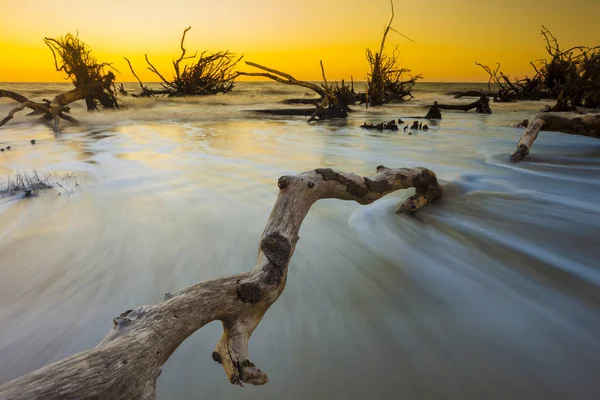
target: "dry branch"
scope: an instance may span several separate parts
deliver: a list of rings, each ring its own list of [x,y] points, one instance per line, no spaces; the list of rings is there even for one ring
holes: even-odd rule
[[[550,113],[541,113],[536,116],[531,123],[529,123],[525,132],[519,141],[517,148],[511,156],[511,160],[515,162],[523,160],[529,153],[533,143],[537,138],[540,131],[550,131],[600,138],[600,114],[557,113],[553,112]]]
[[[41,103],[30,101],[26,97],[14,92],[2,90],[0,88],[0,98],[6,97],[20,102],[19,106],[11,110],[5,118],[0,121],[0,127],[12,119],[16,113],[26,108],[32,109],[33,113],[27,115],[41,115],[46,120],[53,121],[53,129],[55,133],[59,133],[59,121],[61,118],[73,123],[78,123],[76,119],[66,114],[70,109],[67,105],[76,101],[86,99],[93,91],[93,87],[85,86],[87,87],[76,88],[68,92],[58,95],[51,101],[46,100]]]
[[[257,263],[251,271],[228,277],[198,283],[166,297],[164,302],[127,311],[115,318],[113,328],[97,347],[62,360],[0,386],[0,399],[90,399],[94,398],[127,399],[156,399],[155,386],[163,364],[186,338],[211,321],[222,320],[224,332],[212,356],[215,361],[221,363],[230,382],[234,384],[250,383],[256,385],[266,384],[268,376],[249,360],[248,340],[270,306],[278,299],[285,287],[289,263],[295,249],[301,224],[313,204],[318,200],[331,198],[356,201],[361,204],[369,204],[387,194],[401,189],[416,188],[416,193],[398,208],[398,212],[412,213],[440,197],[442,190],[433,172],[424,168],[394,169],[379,166],[375,177],[371,179],[328,169],[317,169],[293,176],[283,176],[278,180],[279,194],[261,238]]]
[[[353,105],[355,101],[355,94],[352,87],[347,86],[343,80],[339,86],[336,82],[329,84],[326,78],[323,63],[320,61],[322,76],[324,81],[320,86],[313,83],[298,80],[289,74],[252,62],[246,61],[245,64],[267,72],[246,72],[238,71],[237,75],[242,76],[265,77],[284,84],[304,87],[313,90],[320,96],[320,100],[316,103],[316,109],[309,118],[308,123],[316,120],[323,120],[335,118],[346,118],[350,110],[349,105]]]

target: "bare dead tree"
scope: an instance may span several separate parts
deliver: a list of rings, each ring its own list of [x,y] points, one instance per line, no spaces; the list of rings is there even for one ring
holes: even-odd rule
[[[163,365],[185,339],[210,322],[220,320],[223,324],[223,334],[212,356],[213,360],[221,364],[231,384],[249,383],[255,385],[267,384],[268,376],[249,360],[248,343],[253,332],[270,306],[277,300],[285,288],[289,263],[295,249],[301,224],[312,206],[318,200],[331,198],[356,201],[360,204],[368,204],[396,190],[414,187],[417,192],[399,207],[397,212],[412,213],[442,196],[442,188],[433,172],[425,168],[395,169],[379,166],[376,175],[372,179],[329,169],[318,169],[292,176],[283,176],[278,180],[279,194],[261,238],[257,262],[252,270],[233,276],[197,283],[172,295],[167,295],[162,303],[126,311],[114,319],[114,327],[97,347],[62,360],[0,386],[0,399],[20,400],[47,399],[156,399],[155,386]]]
[[[378,52],[374,53],[369,49],[366,50],[366,56],[370,66],[370,72],[367,76],[368,98],[367,97],[368,105],[375,106],[384,104],[394,101],[403,101],[412,99],[412,88],[417,80],[421,78],[421,75],[411,76],[410,69],[401,67],[397,45],[391,54],[384,53],[385,43],[389,32],[392,31],[399,33],[391,26],[395,16],[394,12],[393,1],[390,0],[391,8],[391,17],[385,28],[379,50]],[[410,78],[404,79],[405,74]]]
[[[149,70],[155,74],[161,81],[162,90],[151,89],[144,85],[135,72],[130,61],[125,58],[133,75],[140,84],[141,92],[132,96],[139,97],[171,96],[169,97],[211,95],[219,93],[227,93],[233,89],[236,76],[234,69],[243,56],[238,57],[235,53],[227,51],[221,51],[214,53],[202,52],[199,57],[197,52],[188,56],[184,45],[186,34],[191,29],[191,25],[183,31],[180,44],[181,54],[178,58],[173,60],[173,77],[169,80],[152,64],[146,53],[145,58]],[[183,60],[194,60],[190,63],[182,66]]]
[[[115,80],[114,69],[110,63],[100,63],[92,56],[90,47],[78,38],[78,36],[69,33],[57,39],[45,37],[44,42],[52,52],[56,70],[65,73],[66,79],[70,79],[76,88],[89,87],[93,88],[92,93],[85,98],[88,111],[93,111],[97,110],[99,106],[106,109],[114,109],[118,108],[118,104],[116,96]]]
[[[509,76],[500,71],[500,64],[493,70],[487,66],[476,63],[486,71],[489,76],[488,87],[491,91],[492,84],[496,85],[498,90],[493,100],[503,102],[521,100],[555,99],[557,103],[550,111],[572,111],[579,107],[597,108],[600,104],[600,46],[592,47],[578,46],[565,50],[561,48],[557,39],[546,27],[542,26],[541,34],[544,38],[546,51],[550,57],[530,63],[536,73],[530,78],[510,80]]]
[[[70,109],[69,104],[85,99],[88,111],[96,110],[99,106],[104,108],[113,109],[118,107],[114,83],[115,79],[111,65],[107,63],[100,63],[92,56],[90,48],[75,35],[69,34],[57,39],[44,38],[44,41],[53,53],[56,70],[65,73],[67,78],[73,82],[75,89],[58,95],[51,100],[44,99],[40,102],[31,101],[26,97],[12,91],[0,89],[0,97],[10,98],[20,104],[10,111],[6,117],[0,121],[0,127],[12,119],[15,114],[27,108],[33,111],[27,115],[41,116],[43,120],[52,121],[54,133],[59,133],[59,121],[63,119],[72,123],[77,123],[76,119],[68,115]]]
[[[312,90],[318,94],[321,98],[318,102],[314,111],[307,122],[337,118],[346,118],[350,110],[349,106],[354,104],[354,93],[353,86],[347,86],[343,80],[340,86],[337,82],[332,83],[328,83],[325,73],[322,61],[320,61],[321,70],[323,81],[320,86],[310,82],[302,81],[298,80],[289,74],[267,67],[246,60],[246,64],[266,72],[246,72],[240,71],[236,73],[240,76],[265,77],[278,82],[289,85],[301,86]]]

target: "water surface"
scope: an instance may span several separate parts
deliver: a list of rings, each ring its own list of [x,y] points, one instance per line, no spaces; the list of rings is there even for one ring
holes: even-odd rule
[[[307,125],[304,118],[265,117],[246,110],[277,107],[280,99],[305,96],[305,90],[271,83],[241,83],[232,94],[200,99],[124,99],[122,111],[87,114],[79,104],[72,108],[82,126],[63,125],[63,133],[55,138],[50,128],[20,116],[0,129],[0,146],[14,149],[0,154],[0,177],[33,169],[71,175],[64,187],[31,199],[0,199],[0,383],[97,344],[112,326],[112,319],[124,310],[161,301],[163,295],[196,282],[248,270],[254,265],[259,239],[277,194],[277,177],[320,167],[329,167],[371,176],[379,164],[394,167],[425,166],[435,171],[446,187],[446,198],[412,216],[394,215],[394,208],[412,191],[399,191],[369,206],[333,200],[317,202],[303,224],[285,292],[265,316],[250,341],[251,360],[269,374],[270,382],[264,387],[233,387],[210,356],[221,334],[220,322],[211,323],[186,341],[165,365],[158,383],[159,398],[272,399],[398,399],[596,399],[600,389],[600,234],[600,143],[595,139],[542,132],[526,162],[512,164],[507,159],[523,131],[510,125],[534,114],[544,103],[493,104],[494,115],[445,112],[443,122],[426,132],[367,132],[358,125],[426,113],[422,106],[434,100],[452,101],[444,94],[458,85],[419,84],[415,102],[366,110],[359,106],[348,120]],[[19,91],[33,99],[49,98],[69,86],[53,84],[2,84],[4,88]],[[0,116],[10,110],[12,102],[0,99]]]

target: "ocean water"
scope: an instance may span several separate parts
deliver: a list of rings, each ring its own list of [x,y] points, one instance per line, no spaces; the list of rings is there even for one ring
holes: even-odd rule
[[[269,374],[270,382],[263,387],[233,387],[210,355],[221,334],[220,322],[211,323],[189,338],[167,362],[158,381],[159,399],[228,399],[243,395],[245,399],[597,399],[600,387],[600,140],[542,132],[526,161],[514,165],[508,159],[523,131],[512,126],[543,108],[543,101],[492,105],[493,115],[443,111],[443,120],[426,132],[368,132],[359,124],[422,115],[431,101],[455,101],[446,92],[485,84],[418,84],[414,102],[368,109],[358,106],[347,120],[308,125],[303,117],[270,117],[251,110],[287,107],[277,103],[284,98],[310,96],[305,89],[270,83],[241,83],[228,95],[189,99],[123,99],[121,112],[86,113],[80,104],[74,105],[72,114],[83,122],[76,127],[63,122],[61,135],[21,114],[0,129],[0,147],[13,147],[0,155],[0,180],[19,171],[50,172],[61,185],[32,199],[0,198],[0,383],[96,345],[112,327],[112,318],[129,308],[161,301],[164,295],[196,282],[249,270],[254,265],[259,239],[278,192],[277,177],[325,166],[372,176],[378,164],[394,167],[425,166],[435,171],[445,188],[445,198],[411,216],[393,214],[397,204],[413,193],[401,190],[367,206],[335,200],[317,202],[303,224],[284,293],[266,314],[250,341],[251,360]],[[70,87],[66,84],[0,84],[36,100],[47,99]],[[0,117],[6,114],[13,104],[0,98]]]

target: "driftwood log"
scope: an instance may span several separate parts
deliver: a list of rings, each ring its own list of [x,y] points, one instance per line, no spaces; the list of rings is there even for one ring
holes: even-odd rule
[[[44,399],[156,399],[155,386],[162,366],[184,340],[200,328],[214,320],[222,320],[224,332],[211,358],[221,364],[230,382],[236,384],[248,383],[258,385],[267,384],[268,376],[249,360],[248,340],[270,306],[278,299],[285,287],[288,266],[296,245],[301,224],[313,204],[320,199],[334,198],[368,204],[394,191],[414,187],[417,192],[399,207],[397,212],[412,213],[442,196],[442,190],[434,173],[426,168],[396,169],[379,166],[375,177],[371,179],[329,169],[318,169],[292,176],[282,176],[278,181],[279,193],[260,242],[257,262],[252,270],[233,276],[197,283],[172,295],[167,295],[162,303],[126,311],[114,319],[114,327],[97,347],[62,360],[0,386],[0,400]]]
[[[21,104],[8,112],[7,116],[0,121],[0,127],[12,119],[16,113],[28,108],[34,111],[27,115],[39,115],[53,123],[53,129],[55,133],[59,133],[59,122],[61,118],[72,123],[78,123],[76,119],[66,114],[71,110],[67,105],[76,101],[86,99],[90,97],[95,97],[97,92],[94,85],[92,84],[76,88],[70,91],[57,95],[52,101],[46,100],[40,103],[31,101],[25,97],[15,92],[0,89],[0,98],[5,97],[16,101]]]
[[[552,113],[539,113],[528,126],[525,132],[519,141],[517,148],[511,156],[511,160],[515,162],[521,161],[529,154],[532,145],[541,130],[550,131],[600,138],[600,114]]]
[[[437,107],[437,109],[446,110],[458,110],[467,112],[470,110],[475,109],[477,113],[491,114],[492,111],[489,105],[490,101],[486,94],[482,94],[478,100],[474,102],[466,104],[439,104],[438,105],[436,101],[433,105],[425,106],[430,108]]]

